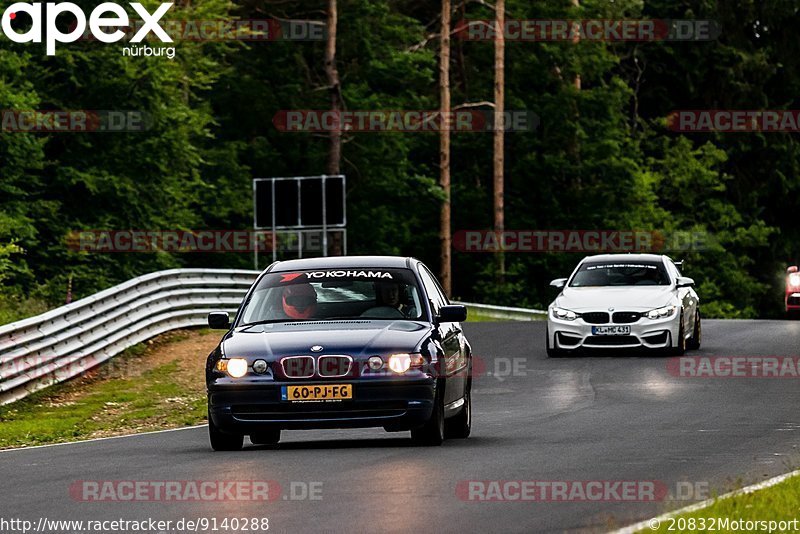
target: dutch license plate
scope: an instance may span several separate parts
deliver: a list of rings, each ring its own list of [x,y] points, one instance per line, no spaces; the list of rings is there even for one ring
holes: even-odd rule
[[[592,326],[592,334],[595,335],[602,336],[625,335],[629,335],[631,331],[631,326]]]
[[[282,386],[282,400],[292,402],[319,402],[349,400],[353,399],[353,389],[351,384],[341,384],[339,385],[309,385],[287,386]]]

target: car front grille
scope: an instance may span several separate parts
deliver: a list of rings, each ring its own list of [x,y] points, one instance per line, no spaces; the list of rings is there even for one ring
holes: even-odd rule
[[[791,306],[795,306],[800,305],[800,297],[790,296],[787,300],[787,304]]]
[[[286,378],[295,379],[304,379],[311,378],[315,376],[323,378],[334,378],[348,376],[353,368],[353,358],[348,355],[326,355],[320,356],[315,360],[314,356],[306,355],[285,357],[280,360],[280,365],[282,373]]]
[[[337,355],[333,356],[327,355],[325,356],[319,356],[317,363],[317,372],[320,377],[342,377],[348,375],[352,366],[353,361],[352,357],[344,355]]]
[[[585,339],[584,345],[607,346],[636,345],[640,344],[637,338],[634,336],[620,335],[622,336],[590,336]]]
[[[581,314],[581,318],[586,322],[592,324],[604,324],[609,323],[609,314],[606,312],[587,312]]]
[[[639,320],[642,316],[642,314],[638,312],[615,312],[612,317],[614,323],[621,324],[625,324],[634,323]]]
[[[285,421],[314,419],[323,420],[396,417],[405,414],[408,408],[407,401],[396,401],[376,403],[353,401],[349,401],[345,403],[290,403],[275,405],[260,405],[256,404],[236,405],[232,407],[232,413],[236,419],[247,421],[260,421],[281,420]]]
[[[310,378],[314,376],[316,368],[314,358],[310,356],[293,356],[280,359],[281,370],[287,378]]]

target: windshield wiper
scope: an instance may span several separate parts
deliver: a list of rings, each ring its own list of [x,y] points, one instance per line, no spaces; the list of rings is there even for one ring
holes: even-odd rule
[[[247,323],[240,325],[242,327],[246,327],[258,325],[278,323],[289,322],[295,322],[289,319],[270,319],[268,320],[264,320]]]

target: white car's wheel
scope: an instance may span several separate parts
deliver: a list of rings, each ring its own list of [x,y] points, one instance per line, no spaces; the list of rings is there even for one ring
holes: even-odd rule
[[[692,350],[696,350],[700,348],[701,342],[702,331],[701,324],[701,318],[699,310],[696,310],[695,318],[693,330],[693,334],[688,343],[687,347]]]

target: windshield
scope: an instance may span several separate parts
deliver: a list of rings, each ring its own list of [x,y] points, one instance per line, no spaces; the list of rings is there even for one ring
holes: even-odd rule
[[[243,307],[241,325],[256,323],[341,319],[421,319],[423,309],[415,277],[409,269],[377,269],[366,269],[305,271],[269,274],[263,277]]]
[[[670,285],[670,281],[663,264],[659,262],[591,262],[582,265],[571,281],[570,287],[634,286]]]

